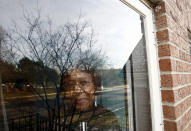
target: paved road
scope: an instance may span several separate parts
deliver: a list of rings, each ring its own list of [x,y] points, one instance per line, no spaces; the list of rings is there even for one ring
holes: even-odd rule
[[[105,88],[101,91],[96,91],[96,93],[111,92],[112,91],[119,90],[127,86],[116,86],[114,87],[109,87]],[[22,99],[26,99],[24,98],[29,99],[31,98],[32,99],[36,98],[37,95],[30,95],[26,96],[23,96],[11,97],[4,99],[7,100]],[[46,95],[49,97],[49,98],[57,96],[56,95],[56,93],[50,93]],[[44,96],[44,94],[40,94],[43,96]],[[61,94],[63,94],[62,92]]]

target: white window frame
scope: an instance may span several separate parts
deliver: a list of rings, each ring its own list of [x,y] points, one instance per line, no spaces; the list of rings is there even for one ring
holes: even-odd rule
[[[144,27],[146,43],[146,47],[148,70],[149,80],[150,94],[151,112],[152,126],[152,130],[155,131],[163,131],[164,129],[163,119],[162,106],[161,94],[160,83],[160,72],[158,62],[158,51],[157,46],[153,21],[153,13],[152,9],[150,9],[143,3],[139,0],[119,0],[122,2],[144,17]]]

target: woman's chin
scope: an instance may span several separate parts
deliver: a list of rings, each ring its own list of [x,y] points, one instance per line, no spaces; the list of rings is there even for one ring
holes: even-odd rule
[[[91,104],[89,100],[90,99],[82,98],[80,100],[79,98],[76,102],[76,107],[79,111],[80,110],[84,111],[89,109]]]

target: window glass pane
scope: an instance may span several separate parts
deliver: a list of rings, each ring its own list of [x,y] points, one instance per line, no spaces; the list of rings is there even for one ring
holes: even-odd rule
[[[1,96],[0,107],[0,130],[6,129],[13,130],[46,130],[50,129],[57,130],[115,130],[151,130],[151,122],[147,65],[143,23],[143,18],[138,14],[118,0],[112,0],[108,1],[102,0],[93,1],[85,0],[43,0],[39,1],[33,0],[28,1],[24,0],[3,0],[0,9],[2,21],[0,21],[1,58],[0,73]]]

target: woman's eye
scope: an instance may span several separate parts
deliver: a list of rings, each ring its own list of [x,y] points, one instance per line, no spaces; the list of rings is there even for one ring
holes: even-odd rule
[[[86,81],[79,83],[83,86],[87,86],[91,83],[89,82]]]
[[[86,85],[88,83],[86,82],[82,82],[81,85]]]

